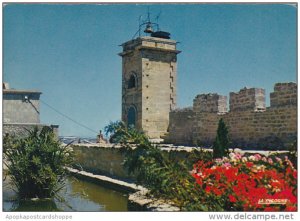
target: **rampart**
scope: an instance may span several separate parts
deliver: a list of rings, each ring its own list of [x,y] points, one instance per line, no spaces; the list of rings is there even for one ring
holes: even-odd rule
[[[129,175],[127,170],[124,168],[125,154],[125,150],[122,146],[114,144],[94,143],[96,144],[85,144],[82,143],[78,144],[72,144],[71,146],[73,150],[75,155],[74,162],[74,166],[76,169],[85,171],[100,175],[103,175],[125,181],[132,182],[136,181],[136,174],[131,174]],[[164,151],[171,153],[172,157],[180,161],[195,157],[194,150],[203,151],[212,151],[209,149],[203,149],[199,147],[193,147],[179,146],[168,144],[158,144],[158,148]],[[252,155],[257,153],[266,156],[272,154],[272,151],[251,151],[247,150],[241,152],[247,156]],[[283,157],[287,154],[286,151],[275,151]]]
[[[219,119],[223,118],[229,129],[229,135],[232,143],[232,147],[261,148],[266,149],[270,148],[283,149],[293,142],[297,139],[297,83],[277,83],[274,87],[274,91],[270,95],[271,106],[266,108],[265,101],[265,90],[260,88],[243,88],[237,93],[231,92],[229,101],[230,111],[226,109],[227,97],[215,94],[204,94],[195,96],[193,110],[173,111],[170,114],[170,120],[169,133],[165,140],[167,142],[182,145],[196,145],[211,146],[215,138]]]

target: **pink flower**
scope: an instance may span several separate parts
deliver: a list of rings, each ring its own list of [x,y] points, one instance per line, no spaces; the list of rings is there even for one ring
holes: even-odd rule
[[[288,161],[288,156],[285,156],[285,161]]]
[[[257,162],[258,161],[262,159],[262,158],[260,154],[255,154],[254,156]]]
[[[270,158],[268,158],[268,162],[269,164],[273,164],[273,160]]]
[[[227,162],[228,163],[224,163],[223,166],[223,167],[228,168],[232,167],[231,166],[231,164]]]
[[[239,153],[236,153],[235,156],[236,159],[240,160],[242,157],[243,156]]]

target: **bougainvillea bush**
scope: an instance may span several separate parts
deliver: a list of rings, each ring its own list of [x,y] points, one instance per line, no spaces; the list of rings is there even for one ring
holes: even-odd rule
[[[213,200],[218,204],[222,206],[225,211],[297,211],[297,171],[287,157],[283,159],[277,157],[269,158],[257,154],[246,157],[237,149],[226,157],[212,161],[200,161],[195,164],[192,174],[198,186],[205,191],[207,195],[203,200],[203,204],[207,200]]]

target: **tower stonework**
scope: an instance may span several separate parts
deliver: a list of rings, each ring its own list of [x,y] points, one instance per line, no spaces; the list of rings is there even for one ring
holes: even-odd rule
[[[148,36],[144,36],[129,41],[122,44],[123,50],[119,55],[122,57],[122,119],[128,126],[132,125],[140,131],[142,131],[152,139],[158,139],[167,134],[169,122],[169,112],[174,109],[176,105],[176,86],[177,64],[177,54],[181,52],[176,49],[177,42],[173,40]]]

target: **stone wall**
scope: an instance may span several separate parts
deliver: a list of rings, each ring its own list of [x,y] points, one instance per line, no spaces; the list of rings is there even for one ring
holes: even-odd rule
[[[132,182],[136,181],[135,174],[129,175],[128,174],[125,168],[124,170],[123,164],[125,159],[124,153],[124,149],[120,146],[111,144],[72,144],[71,146],[75,154],[75,162],[73,167],[77,169],[82,170],[115,178],[126,181]],[[164,151],[172,151],[177,152],[172,156],[180,159],[186,159],[194,148],[188,147],[179,147],[171,145],[161,145],[161,149]]]
[[[232,92],[230,94],[230,102],[229,100],[230,106],[230,111],[238,111],[251,109],[254,110],[263,110],[266,108],[265,101],[265,90],[260,88],[253,88],[247,89],[249,88],[242,88],[238,93]]]
[[[276,107],[290,105],[297,105],[297,85],[293,83],[276,83],[274,89],[274,93],[273,91],[270,95],[270,99],[271,107]]]
[[[183,143],[180,141],[184,141],[183,144],[188,144],[192,143],[193,139],[192,133],[193,131],[193,125],[194,113],[191,106],[191,108],[179,109],[176,110],[171,112],[169,116],[170,116],[170,118],[169,131],[173,131],[165,138],[171,140],[175,143]]]
[[[52,128],[52,129],[58,138],[58,125],[51,125],[39,124],[35,124],[23,123],[25,124],[17,123],[5,123],[3,124],[2,133],[2,137],[3,137],[7,134],[14,136],[21,137],[28,135],[28,131],[32,130],[36,127],[38,127],[38,129],[42,129],[41,128],[46,126]]]
[[[193,110],[196,112],[207,112],[226,113],[227,111],[227,97],[225,96],[219,95],[215,93],[213,94],[205,94],[197,95],[194,100],[193,103]]]
[[[280,83],[275,85],[273,94],[271,92],[271,107],[265,108],[264,97],[264,90],[255,88],[249,89],[243,89],[238,93],[230,93],[230,107],[234,109],[226,113],[216,113],[214,108],[211,112],[194,106],[192,113],[185,114],[174,111],[170,113],[170,121],[169,134],[165,141],[170,143],[195,145],[196,144],[208,146],[212,145],[215,138],[219,119],[223,118],[229,129],[230,138],[232,142],[232,146],[255,148],[286,148],[289,144],[297,139],[297,85],[294,83]],[[202,97],[198,95],[196,98]],[[194,102],[195,105],[200,105]]]
[[[96,145],[80,144],[73,144],[72,147],[74,151],[76,160],[75,168],[81,169],[98,174],[107,175],[111,177],[115,177],[127,180],[134,180],[134,176],[129,176],[124,168],[123,169],[124,156],[121,152],[119,147],[115,147],[112,145],[107,145],[103,144],[101,147]]]
[[[79,170],[107,176],[125,181],[131,182],[135,182],[135,176],[131,175],[129,176],[123,165],[125,159],[124,152],[122,147],[111,144],[73,144],[71,146],[75,154],[75,160],[74,167]],[[160,144],[159,147],[162,151],[172,152],[172,156],[176,159],[181,160],[189,158],[191,155],[194,156],[193,150],[199,150],[202,148],[196,147],[179,146]],[[267,151],[242,151],[242,153],[246,155],[258,153],[267,156],[273,152]],[[278,151],[283,157],[286,153],[286,151]],[[210,150],[202,150],[203,151],[212,151]]]

